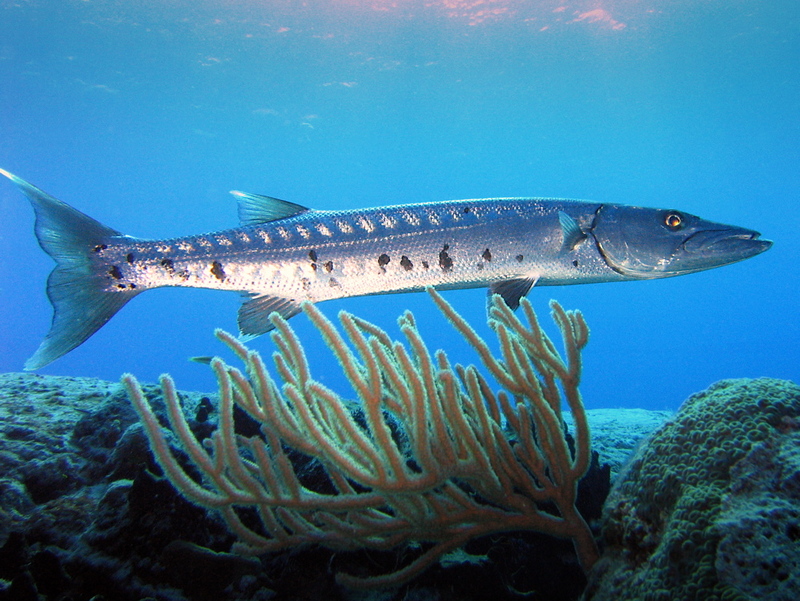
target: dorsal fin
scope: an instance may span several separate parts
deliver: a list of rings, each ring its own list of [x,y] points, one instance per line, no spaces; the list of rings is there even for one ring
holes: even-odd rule
[[[309,209],[301,205],[271,197],[236,191],[229,192],[236,197],[238,202],[238,214],[241,226],[247,226],[256,225],[289,217],[308,211]]]

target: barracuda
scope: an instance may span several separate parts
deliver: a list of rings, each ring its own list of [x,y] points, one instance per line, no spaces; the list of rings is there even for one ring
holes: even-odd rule
[[[147,240],[127,236],[98,222],[1,168],[29,199],[36,213],[36,234],[42,248],[57,262],[46,288],[55,312],[51,329],[25,369],[40,369],[83,343],[133,297],[146,290],[168,285],[237,291],[246,296],[237,316],[241,334],[255,337],[271,329],[270,314],[275,311],[287,318],[300,311],[301,303],[355,296],[418,291],[430,286],[440,289],[488,287],[514,309],[531,287],[661,278],[695,272],[743,260],[769,249],[771,241],[759,239],[759,232],[707,221],[680,211],[559,199],[498,198],[450,201],[343,211],[321,211],[269,197],[237,192],[241,228],[166,240]]]

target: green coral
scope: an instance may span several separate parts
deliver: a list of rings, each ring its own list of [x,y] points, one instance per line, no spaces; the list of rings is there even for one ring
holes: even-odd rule
[[[719,579],[715,563],[722,534],[718,524],[725,496],[730,492],[732,468],[757,446],[785,430],[788,422],[800,415],[800,387],[791,382],[763,378],[755,380],[724,380],[689,398],[673,419],[658,430],[620,475],[605,506],[603,524],[606,552],[596,567],[584,599],[593,601],[634,599],[655,600],[666,599],[735,601],[746,597]]]

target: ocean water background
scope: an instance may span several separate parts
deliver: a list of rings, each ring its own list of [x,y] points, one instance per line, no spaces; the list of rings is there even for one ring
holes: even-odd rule
[[[552,196],[680,209],[711,219],[757,229],[776,243],[768,253],[742,263],[690,276],[657,281],[534,289],[529,296],[543,317],[550,297],[585,313],[593,334],[586,351],[583,393],[587,406],[675,409],[686,396],[721,378],[768,376],[800,380],[800,277],[800,4],[795,0],[544,1],[484,0],[371,1],[43,0],[33,2],[0,0],[0,165],[108,225],[136,237],[164,238],[236,227],[235,189],[276,196],[315,208],[336,209],[459,198]],[[223,351],[211,332],[218,326],[234,332],[238,295],[205,290],[162,289],[139,296],[83,345],[41,373],[115,379],[127,371],[148,382],[169,371],[183,389],[214,390],[209,369],[186,358]],[[32,208],[13,186],[3,179],[0,192],[0,371],[19,371],[47,331],[52,316],[44,285],[53,264],[34,241]],[[406,309],[413,310],[431,347],[446,349],[456,361],[475,359],[423,293],[341,300],[320,305],[330,317],[345,308],[397,334],[395,318]],[[318,378],[338,390],[347,391],[337,367],[304,317],[291,320],[306,345]],[[484,290],[446,292],[446,298],[486,336]],[[267,335],[251,343],[266,354],[274,348]]]

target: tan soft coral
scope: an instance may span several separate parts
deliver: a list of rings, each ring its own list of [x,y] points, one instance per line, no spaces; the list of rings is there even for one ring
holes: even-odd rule
[[[533,530],[572,540],[582,566],[588,571],[598,554],[590,529],[575,507],[577,485],[590,465],[589,431],[578,388],[581,370],[581,351],[588,340],[588,329],[579,312],[567,312],[553,302],[553,316],[563,335],[565,359],[540,327],[529,302],[521,305],[530,325],[525,326],[497,296],[491,309],[490,324],[498,336],[502,357],[495,357],[481,338],[436,292],[430,291],[437,305],[477,352],[490,375],[506,389],[496,394],[477,367],[452,365],[441,350],[432,355],[425,346],[410,312],[399,320],[408,345],[393,341],[378,327],[346,313],[339,314],[347,339],[311,304],[304,309],[339,361],[359,399],[354,408],[310,375],[313,366],[287,322],[274,314],[276,352],[273,356],[282,385],[272,379],[258,355],[222,332],[220,336],[245,364],[247,375],[215,358],[211,363],[220,385],[220,425],[205,449],[190,433],[170,377],[161,379],[171,425],[196,468],[204,475],[202,485],[192,480],[176,460],[137,382],[130,375],[123,378],[144,424],[156,458],[175,487],[191,501],[220,511],[246,552],[262,553],[310,543],[337,549],[385,549],[411,542],[426,542],[430,545],[420,557],[391,573],[377,576],[338,575],[339,582],[354,587],[394,585],[412,578],[441,557],[474,537],[506,531]],[[293,449],[317,460],[333,493],[323,493],[302,482],[286,448]],[[245,438],[235,435],[232,416],[236,404],[260,424],[262,436]],[[561,411],[565,401],[575,421],[575,452],[569,451]],[[259,524],[243,520],[236,507],[255,507]]]

